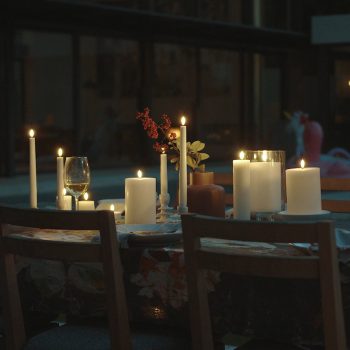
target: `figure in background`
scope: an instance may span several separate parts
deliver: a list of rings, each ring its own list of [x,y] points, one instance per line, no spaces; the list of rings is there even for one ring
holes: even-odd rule
[[[339,147],[331,149],[330,151],[325,154],[321,154],[324,133],[321,125],[316,121],[310,120],[307,114],[304,114],[304,118],[296,117],[301,125],[297,127],[299,130],[303,130],[302,137],[302,146],[299,145],[295,152],[295,156],[287,160],[287,167],[295,167],[299,166],[298,162],[301,158],[305,159],[307,166],[314,166],[320,168],[321,177],[350,177],[350,155],[348,151]],[[300,153],[300,149],[304,149],[302,153]]]

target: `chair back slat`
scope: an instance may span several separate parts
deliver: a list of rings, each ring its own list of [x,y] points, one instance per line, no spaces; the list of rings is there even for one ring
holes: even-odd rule
[[[269,222],[241,221],[221,219],[215,220],[211,217],[206,216],[196,215],[195,219],[196,223],[192,234],[198,237],[216,238],[221,239],[261,242],[286,243],[296,242],[305,243],[317,243],[317,227],[314,222],[289,222],[287,226],[284,222]],[[183,215],[183,222],[186,222],[186,215]],[[332,226],[332,221],[327,221],[328,225]]]
[[[210,269],[240,275],[264,277],[284,278],[289,279],[297,278],[304,279],[315,279],[319,278],[319,261],[318,257],[312,256],[292,256],[287,258],[278,256],[242,255],[237,254],[233,255],[228,252],[219,251],[218,249],[202,248],[198,252],[197,250],[196,258],[198,262],[198,268],[205,269]]]
[[[334,225],[331,221],[309,222],[260,222],[225,220],[218,218],[189,214],[183,214],[182,219],[186,269],[190,309],[193,350],[214,350],[207,286],[204,272],[211,269],[236,274],[261,277],[316,279],[320,280],[322,300],[325,341],[327,350],[346,350],[346,343],[336,246]],[[320,254],[312,256],[306,255],[289,256],[277,255],[272,252],[244,254],[233,248],[226,248],[210,247],[210,241],[201,238],[216,238],[242,241],[288,243],[299,242],[318,243]]]
[[[321,178],[321,191],[337,191],[341,192],[350,191],[350,178]],[[346,213],[350,212],[350,199],[343,198],[344,194],[339,200],[333,199],[328,199],[326,198],[322,199],[322,210],[328,210],[333,212]]]
[[[321,178],[321,189],[327,191],[350,191],[350,178]]]
[[[6,339],[6,348],[13,350],[21,350],[26,342],[26,337],[19,295],[14,257],[14,255],[21,255],[29,257],[68,261],[101,262],[103,267],[107,298],[107,310],[109,322],[111,344],[111,348],[121,350],[131,350],[131,341],[123,278],[123,273],[119,251],[114,216],[111,211],[101,211],[71,212],[65,211],[0,207],[0,288],[2,288]],[[97,231],[100,235],[100,241],[92,243],[61,241],[54,241],[49,239],[29,238],[24,238],[17,234],[19,229],[14,230],[16,234],[11,234],[11,225],[41,229],[80,230]]]
[[[95,244],[76,242],[69,242],[47,241],[41,240],[25,239],[16,236],[12,237],[10,235],[2,239],[2,248],[7,252],[13,254],[32,258],[52,260],[77,261],[84,262],[98,262],[102,261],[101,250],[100,244]]]
[[[0,216],[1,222],[6,222],[7,224],[28,227],[48,229],[67,229],[82,230],[98,230],[100,227],[100,222],[99,215],[102,211],[97,212],[95,211],[61,211],[58,216],[56,210],[30,209],[23,209],[7,207],[1,207]]]

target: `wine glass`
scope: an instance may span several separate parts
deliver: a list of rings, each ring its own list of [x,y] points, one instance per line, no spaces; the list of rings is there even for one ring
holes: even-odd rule
[[[89,186],[90,182],[90,173],[88,161],[87,157],[67,157],[65,163],[64,173],[64,177],[65,187],[68,191],[75,199],[75,210],[78,210],[78,198],[86,192]]]

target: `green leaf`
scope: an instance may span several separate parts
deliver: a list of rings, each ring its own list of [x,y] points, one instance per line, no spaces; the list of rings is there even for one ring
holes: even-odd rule
[[[198,141],[193,142],[191,146],[192,149],[196,152],[198,152],[204,149],[205,145],[205,144],[197,140]]]
[[[210,156],[208,154],[204,153],[199,153],[199,156],[201,161],[209,158]]]
[[[187,165],[191,167],[193,169],[195,169],[197,166],[197,164],[193,158],[189,156],[187,156]]]

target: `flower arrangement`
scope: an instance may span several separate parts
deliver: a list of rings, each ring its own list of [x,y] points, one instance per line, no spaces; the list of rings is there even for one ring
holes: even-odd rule
[[[146,107],[143,112],[137,112],[136,119],[141,121],[144,129],[150,138],[154,140],[153,149],[160,153],[168,151],[170,162],[175,164],[176,171],[179,167],[180,149],[180,140],[174,132],[171,132],[171,121],[168,115],[164,114],[160,117],[160,123],[155,122],[150,113],[150,109]],[[209,154],[201,152],[204,148],[205,144],[197,140],[192,143],[187,141],[187,164],[193,172],[196,171],[204,171],[205,165],[201,162],[209,158]]]

